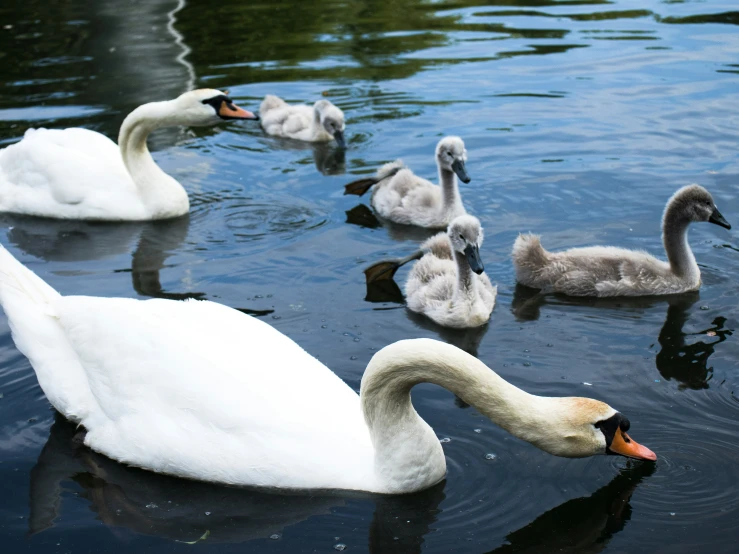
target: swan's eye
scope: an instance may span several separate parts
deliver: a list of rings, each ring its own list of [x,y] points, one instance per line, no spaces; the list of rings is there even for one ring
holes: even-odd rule
[[[460,239],[464,240],[464,236],[465,235],[461,234],[459,236]]]
[[[202,101],[202,104],[206,104],[210,105],[218,112],[222,103],[225,102],[231,107],[233,106],[232,100],[224,95],[218,95],[220,96],[213,97]]]

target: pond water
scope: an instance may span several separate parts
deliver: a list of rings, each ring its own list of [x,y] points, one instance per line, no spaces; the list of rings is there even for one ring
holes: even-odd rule
[[[589,396],[608,402],[630,418],[634,438],[658,453],[656,465],[611,457],[572,460],[553,457],[509,435],[444,390],[425,384],[414,389],[414,405],[444,441],[448,464],[447,481],[421,494],[389,498],[358,494],[278,495],[185,482],[123,466],[75,445],[72,426],[55,417],[26,359],[14,347],[4,315],[0,319],[0,539],[3,552],[335,552],[411,553],[560,552],[733,552],[739,535],[739,349],[736,340],[739,249],[734,232],[701,223],[692,227],[690,241],[704,277],[701,292],[668,298],[598,301],[543,295],[516,286],[509,251],[519,231],[537,231],[551,249],[605,242],[662,255],[659,224],[665,201],[678,187],[695,181],[709,188],[730,224],[739,225],[738,156],[739,12],[727,1],[540,0],[242,1],[9,0],[0,5],[0,146],[17,141],[28,127],[86,126],[114,138],[125,114],[143,102],[167,99],[195,86],[228,89],[239,104],[255,110],[266,92],[309,103],[323,95],[347,113],[348,151],[267,138],[253,122],[159,132],[150,140],[156,161],[185,185],[192,202],[190,217],[151,224],[103,225],[2,216],[0,242],[62,293],[134,297],[207,298],[256,313],[324,362],[356,390],[371,354],[398,338],[431,337],[451,342],[475,354],[509,381],[535,394]],[[482,259],[500,294],[491,321],[484,329],[453,333],[409,313],[402,305],[366,289],[361,269],[375,260],[411,253],[427,232],[377,225],[356,216],[368,199],[342,195],[344,184],[399,156],[422,176],[435,179],[434,145],[445,134],[459,134],[466,142],[471,183],[461,186],[464,203],[486,228]]]

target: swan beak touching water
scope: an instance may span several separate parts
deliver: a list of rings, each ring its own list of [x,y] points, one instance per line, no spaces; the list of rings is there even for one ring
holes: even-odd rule
[[[479,248],[476,243],[468,243],[464,250],[464,253],[467,260],[472,271],[479,275],[484,272],[484,266],[480,256]]]
[[[213,97],[202,101],[203,104],[211,105],[216,111],[219,118],[226,120],[259,120],[259,116],[236,105],[226,94]]]
[[[617,428],[608,450],[611,453],[633,458],[654,461],[657,459],[656,454],[648,448],[637,443],[624,432]]]
[[[460,159],[455,159],[451,166],[451,167],[454,172],[463,183],[469,183],[471,180],[466,170],[466,166],[464,160]]]
[[[336,129],[338,130],[335,130],[333,136],[337,144],[340,148],[345,148],[346,144],[344,135],[344,131],[340,129]]]
[[[630,427],[630,423],[628,419],[618,412],[606,420],[596,423],[595,426],[600,429],[606,439],[606,453],[644,460],[656,461],[657,457],[650,449],[635,442],[627,433]]]
[[[712,213],[708,220],[710,222],[730,230],[731,226],[726,220],[715,206]]]

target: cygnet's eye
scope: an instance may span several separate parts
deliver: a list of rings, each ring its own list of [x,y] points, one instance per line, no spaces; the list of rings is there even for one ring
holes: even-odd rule
[[[460,239],[464,240],[464,236],[465,235],[461,234],[459,236]]]

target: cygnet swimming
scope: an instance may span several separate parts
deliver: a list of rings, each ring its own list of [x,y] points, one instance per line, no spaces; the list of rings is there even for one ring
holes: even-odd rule
[[[548,252],[541,246],[539,237],[531,234],[521,234],[516,240],[513,247],[512,256],[518,282],[530,287],[577,296],[632,296],[674,294],[699,289],[701,282],[700,271],[687,240],[688,227],[691,222],[710,222],[731,230],[731,227],[718,210],[710,193],[700,185],[689,185],[678,190],[668,201],[662,220],[662,237],[668,261],[662,261],[645,252],[606,246],[575,248],[559,252]]]
[[[480,258],[479,249],[483,241],[483,231],[478,219],[470,215],[463,215],[454,219],[447,230],[426,240],[419,251],[401,260],[378,262],[364,271],[368,282],[392,278],[397,269],[409,261],[417,260],[408,277],[405,287],[407,305],[410,310],[423,314],[442,326],[457,328],[470,328],[485,324],[489,319],[495,304],[497,287],[492,285],[484,271],[484,267]]]
[[[318,100],[313,106],[303,104],[291,105],[275,95],[267,95],[262,102],[259,111],[262,126],[267,134],[310,142],[325,142],[336,140],[337,145],[343,148],[346,144],[344,135],[345,127],[344,112],[326,99]]]
[[[446,228],[454,218],[466,213],[458,190],[457,177],[465,183],[471,182],[466,167],[467,154],[464,143],[460,137],[449,136],[442,139],[436,147],[436,160],[438,168],[440,185],[436,185],[416,175],[399,160],[386,164],[379,169],[374,178],[364,178],[345,185],[345,194],[363,195],[373,186],[371,205],[380,216],[394,222],[428,228]]]

